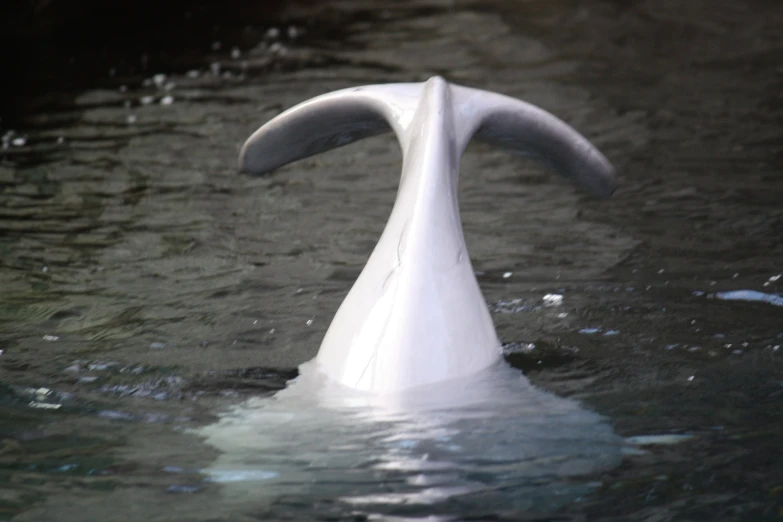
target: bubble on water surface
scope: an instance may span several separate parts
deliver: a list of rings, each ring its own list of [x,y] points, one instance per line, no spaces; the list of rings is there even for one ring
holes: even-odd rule
[[[639,446],[660,445],[670,445],[688,441],[694,439],[695,435],[685,434],[663,434],[659,435],[644,435],[628,437],[624,440],[630,444]]]
[[[563,301],[563,296],[559,294],[546,294],[543,298],[544,306],[552,307],[561,305]]]
[[[600,328],[583,328],[578,331],[578,333],[585,334],[594,334],[599,333],[603,330]]]
[[[58,409],[62,406],[61,404],[53,403],[38,401],[30,401],[28,404],[29,407],[40,409]]]
[[[279,42],[273,42],[269,47],[269,52],[275,54],[283,55],[286,54],[287,50],[283,44]]]
[[[120,364],[117,362],[95,362],[94,363],[90,363],[87,367],[89,371],[104,371],[115,366],[117,366]]]

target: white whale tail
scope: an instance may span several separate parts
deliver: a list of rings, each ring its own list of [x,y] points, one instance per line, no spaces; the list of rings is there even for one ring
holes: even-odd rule
[[[500,343],[466,251],[457,202],[457,182],[460,157],[472,136],[541,160],[597,196],[608,197],[616,188],[612,165],[589,141],[556,117],[532,105],[498,94],[450,84],[438,76],[424,83],[375,85],[347,89],[320,96],[289,109],[257,130],[245,143],[240,153],[240,170],[253,174],[263,174],[287,163],[393,129],[403,150],[403,170],[397,198],[388,223],[364,269],[340,307],[325,336],[314,363],[329,377],[355,389],[386,393],[474,374],[500,359]]]

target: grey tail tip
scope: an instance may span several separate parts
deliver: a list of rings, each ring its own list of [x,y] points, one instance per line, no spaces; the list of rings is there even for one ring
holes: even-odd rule
[[[600,198],[603,199],[607,199],[613,196],[617,189],[618,185],[617,178],[617,174],[614,168],[610,168],[609,174],[609,178],[604,186],[598,193],[593,192]]]

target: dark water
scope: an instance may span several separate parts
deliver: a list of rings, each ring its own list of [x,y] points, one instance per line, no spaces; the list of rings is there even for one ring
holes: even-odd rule
[[[0,111],[0,449],[0,520],[363,520],[373,512],[320,495],[249,507],[231,502],[225,485],[204,480],[202,472],[220,458],[220,450],[193,433],[239,402],[277,391],[316,350],[334,312],[366,260],[389,214],[398,182],[400,154],[392,137],[375,138],[294,164],[267,178],[251,179],[236,173],[237,148],[250,133],[281,110],[312,96],[347,86],[394,81],[420,81],[438,73],[453,82],[508,94],[541,106],[569,122],[600,147],[621,172],[620,188],[610,201],[594,201],[534,165],[474,143],[463,158],[460,201],[470,253],[502,340],[516,347],[507,358],[537,385],[608,418],[618,435],[687,434],[693,438],[627,455],[620,465],[568,480],[591,486],[572,501],[537,509],[466,501],[443,510],[385,511],[403,517],[463,513],[472,520],[777,520],[783,517],[783,276],[783,9],[775,2],[408,2],[349,2],[293,6],[277,11],[196,11],[213,24],[200,41],[189,26],[173,24],[148,43],[165,53],[128,47],[75,48],[72,75],[67,61],[52,64],[58,76],[28,76],[36,88],[11,89]],[[564,296],[560,307],[541,306],[549,292]]]

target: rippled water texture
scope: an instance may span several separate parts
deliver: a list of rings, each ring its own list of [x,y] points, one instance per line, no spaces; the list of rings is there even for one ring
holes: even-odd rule
[[[485,514],[488,509],[547,512],[579,497],[597,483],[578,479],[589,473],[614,467],[621,461],[623,442],[602,418],[579,407],[578,403],[535,389],[516,371],[502,363],[468,379],[427,386],[394,396],[370,396],[328,382],[311,363],[303,366],[300,377],[272,399],[252,399],[221,416],[220,421],[197,431],[222,453],[205,472],[213,481],[225,484],[225,494],[238,504],[287,503],[302,504],[327,500],[386,514],[461,516]]]
[[[175,25],[147,49],[84,73],[87,63],[108,58],[84,49],[30,100],[0,105],[0,487],[0,520],[36,521],[127,520],[362,520],[377,512],[411,517],[472,515],[474,520],[777,520],[783,516],[783,306],[783,186],[782,9],[778,2],[418,1],[298,3],[272,15],[243,8],[241,20],[213,9],[214,31],[204,36],[203,51],[184,50],[189,25]],[[421,81],[435,74],[461,84],[515,96],[554,112],[594,142],[618,168],[621,186],[610,201],[595,201],[538,166],[481,144],[472,144],[463,158],[459,196],[468,248],[510,363],[529,378],[498,379],[491,400],[478,394],[489,424],[448,412],[444,418],[405,414],[394,423],[366,419],[370,406],[336,409],[294,387],[271,399],[316,351],[331,318],[371,252],[391,210],[400,171],[400,149],[392,136],[377,137],[296,163],[262,179],[236,173],[237,149],[252,131],[285,108],[324,92],[360,84]],[[587,449],[591,466],[570,471],[546,469],[540,483],[526,471],[551,464],[571,434],[578,438],[565,461]],[[396,468],[390,463],[420,460],[423,452],[457,465],[455,471]],[[435,504],[377,502],[445,492]],[[459,440],[453,443],[416,432],[431,428]],[[492,448],[502,448],[508,469],[495,465]],[[620,463],[616,437],[631,438]],[[523,418],[551,427],[546,439]],[[287,473],[298,473],[294,486],[279,481]]]

